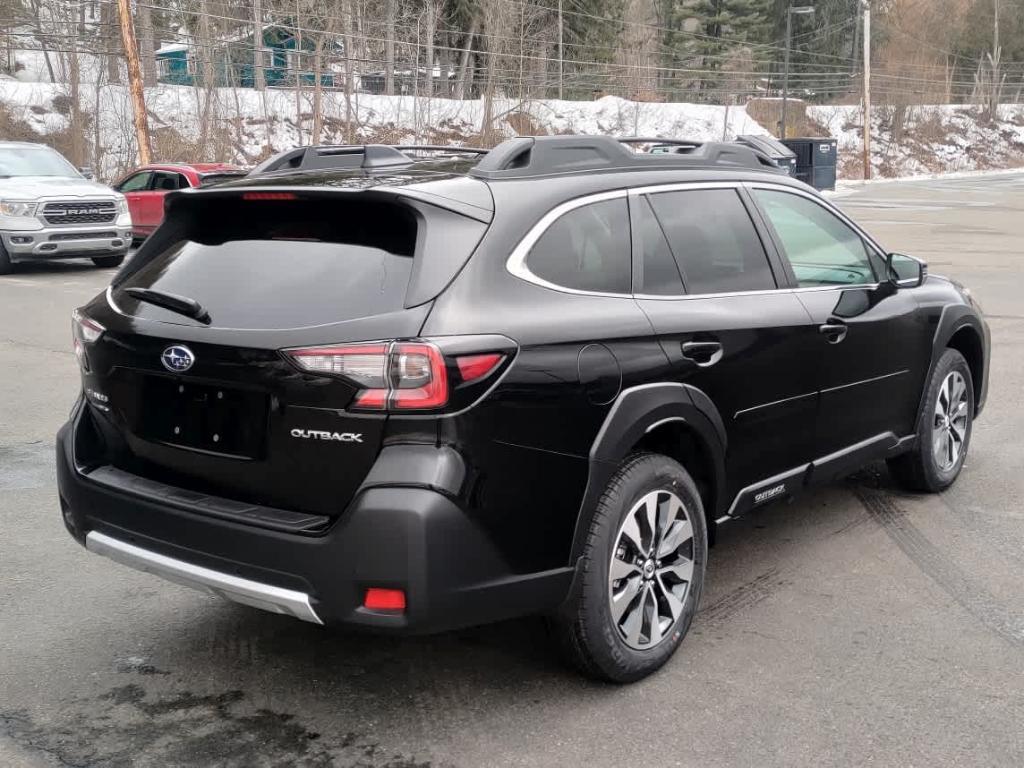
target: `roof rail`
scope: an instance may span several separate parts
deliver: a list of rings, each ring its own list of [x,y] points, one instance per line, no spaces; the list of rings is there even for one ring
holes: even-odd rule
[[[466,154],[481,155],[488,153],[487,149],[436,145],[390,145],[368,144],[364,145],[324,145],[300,147],[282,152],[264,161],[253,169],[252,175],[282,171],[297,171],[327,169],[367,169],[388,168],[411,164],[427,158],[418,156],[424,153],[441,154],[448,158]]]
[[[514,138],[499,144],[467,172],[473,176],[490,180],[588,172],[651,170],[681,170],[701,168],[729,168],[779,172],[778,166],[766,154],[748,146],[733,143],[638,137],[582,136],[550,136]],[[679,147],[674,152],[660,153],[635,152],[627,144],[658,144]]]

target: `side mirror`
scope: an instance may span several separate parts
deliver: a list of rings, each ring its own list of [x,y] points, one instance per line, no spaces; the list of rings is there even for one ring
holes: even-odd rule
[[[887,278],[890,283],[899,288],[914,287],[919,287],[927,276],[927,266],[925,262],[916,258],[901,253],[889,253],[886,257]]]
[[[91,180],[95,177],[91,167],[83,166],[78,169],[81,174],[87,179]]]

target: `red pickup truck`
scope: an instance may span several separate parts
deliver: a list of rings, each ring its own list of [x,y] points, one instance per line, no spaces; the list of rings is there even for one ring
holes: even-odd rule
[[[157,163],[138,167],[114,185],[114,189],[125,195],[131,216],[133,238],[137,241],[149,236],[163,220],[164,196],[170,191],[210,185],[233,178],[238,178],[248,173],[245,169],[227,163],[199,163],[193,164]]]

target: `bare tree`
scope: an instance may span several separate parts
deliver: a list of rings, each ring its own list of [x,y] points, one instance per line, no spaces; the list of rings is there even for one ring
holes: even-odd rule
[[[156,59],[155,54],[156,47],[154,26],[150,6],[151,0],[140,0],[136,5],[137,24],[139,48],[144,81],[147,86],[151,86],[157,83]]]

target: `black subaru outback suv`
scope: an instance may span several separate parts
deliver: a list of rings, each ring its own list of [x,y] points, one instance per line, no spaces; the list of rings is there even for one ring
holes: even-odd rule
[[[168,196],[166,220],[105,291],[74,314],[73,331],[84,391],[57,440],[60,504],[69,533],[94,553],[237,601],[313,622],[358,625],[384,631],[432,631],[544,612],[571,658],[591,675],[615,681],[637,680],[662,665],[682,642],[697,608],[717,524],[884,458],[898,481],[915,491],[941,491],[958,477],[988,385],[989,331],[969,292],[910,257],[887,253],[830,203],[748,147],[729,144],[682,145],[675,153],[645,154],[609,137],[515,138],[486,153],[439,156],[388,147],[307,148],[242,181]]]

